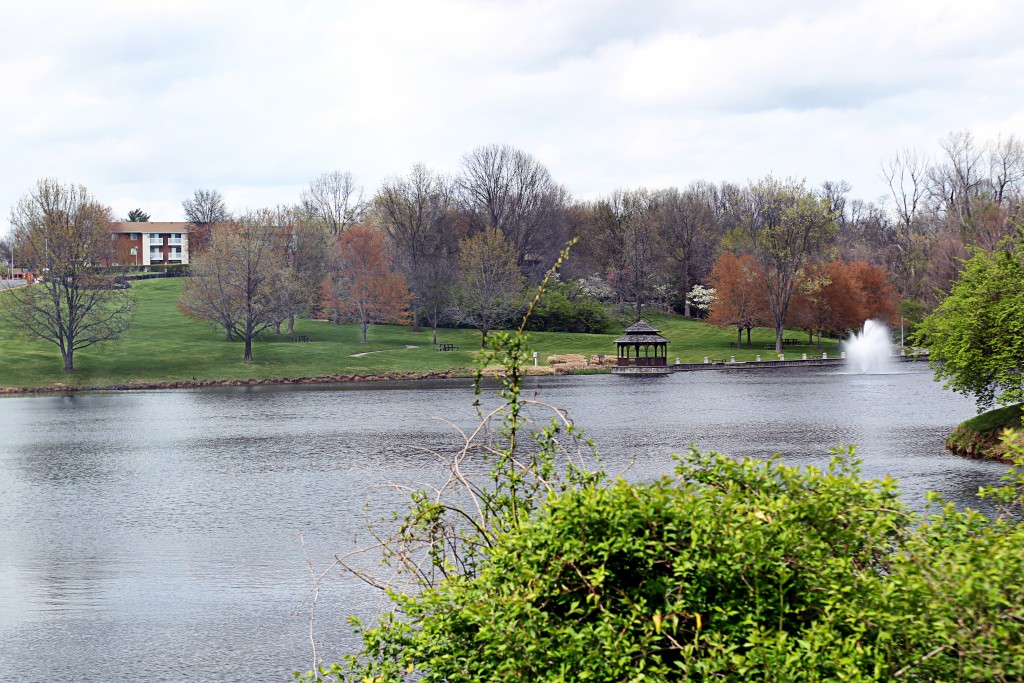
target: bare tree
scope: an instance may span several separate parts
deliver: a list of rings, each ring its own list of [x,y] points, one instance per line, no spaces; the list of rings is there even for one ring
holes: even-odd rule
[[[219,191],[215,190],[197,189],[191,199],[183,200],[182,205],[187,220],[197,226],[207,226],[231,219],[231,214],[226,207],[223,197]]]
[[[920,292],[924,275],[921,260],[925,228],[922,214],[926,207],[925,202],[928,192],[930,171],[928,163],[913,149],[906,149],[882,165],[882,177],[888,184],[893,201],[896,218],[892,246],[896,251],[891,268],[905,285],[905,291]]]
[[[992,187],[992,198],[996,203],[1013,202],[1020,197],[1024,180],[1024,144],[1011,134],[1006,138],[999,137],[989,145],[988,150],[989,176]]]
[[[376,220],[393,245],[397,270],[405,276],[413,295],[413,330],[418,332],[420,311],[425,310],[434,332],[435,344],[437,327],[441,314],[450,302],[457,276],[458,237],[456,228],[457,216],[454,185],[448,178],[432,172],[420,164],[415,164],[407,177],[395,177],[385,180],[373,202]]]
[[[232,215],[227,208],[220,192],[216,190],[197,189],[191,199],[183,200],[182,204],[186,219],[194,227],[189,236],[189,251],[193,254],[200,252],[205,248],[209,241],[211,228],[217,224],[231,219]]]
[[[609,284],[617,296],[620,305],[633,307],[637,319],[641,318],[644,307],[659,299],[658,290],[665,285],[665,253],[658,227],[657,204],[653,194],[645,189],[632,190],[617,190],[607,197],[597,201],[592,210],[593,232],[591,238],[601,243],[600,251],[604,254],[601,266],[605,268]]]
[[[185,314],[224,327],[228,341],[237,336],[245,342],[244,360],[252,360],[252,341],[261,332],[280,320],[281,307],[277,297],[285,261],[282,236],[273,212],[264,209],[213,227],[208,248],[191,262],[192,277],[186,280],[178,305]]]
[[[888,184],[895,206],[896,215],[903,228],[902,232],[907,235],[911,235],[927,190],[928,164],[912,149],[905,149],[902,153],[898,154],[882,166],[882,177]]]
[[[693,183],[683,192],[672,188],[655,193],[655,210],[661,236],[661,243],[669,260],[673,263],[678,290],[683,294],[684,316],[691,317],[691,307],[689,298],[685,296],[697,282],[703,282],[710,273],[720,241],[718,218],[715,209],[717,201],[717,188],[709,183],[699,181]]]
[[[988,186],[986,177],[985,150],[976,144],[970,131],[949,132],[939,143],[945,154],[944,162],[932,166],[929,173],[930,179],[929,192],[937,210],[956,219],[961,226],[969,224],[974,215],[974,201]]]
[[[13,236],[8,236],[0,239],[0,272],[5,273],[13,277],[14,260],[13,243]]]
[[[319,176],[310,182],[309,187],[302,193],[301,200],[302,206],[308,213],[324,222],[333,235],[340,235],[348,227],[358,222],[364,209],[362,188],[357,186],[350,172],[333,171]]]
[[[569,194],[565,188],[555,183],[547,169],[531,155],[507,145],[481,146],[464,155],[462,162],[463,172],[458,181],[473,230],[496,229],[515,247],[519,258],[518,265],[529,274],[535,275],[544,273],[554,261],[566,240],[564,215],[569,202]]]
[[[21,263],[39,277],[35,284],[12,291],[4,311],[8,317],[23,333],[55,344],[59,347],[66,371],[74,371],[74,351],[121,337],[131,324],[135,303],[128,291],[115,287],[116,260],[115,243],[111,238],[112,210],[100,204],[83,186],[64,185],[53,179],[43,179],[12,209],[10,221],[14,229],[13,242]]]
[[[270,217],[281,239],[284,259],[281,278],[278,285],[277,301],[280,307],[279,319],[275,323],[276,333],[281,334],[281,326],[287,322],[287,333],[293,333],[296,318],[309,315],[319,300],[321,285],[327,276],[329,255],[332,239],[327,227],[324,223],[297,206],[278,206],[270,211]]]

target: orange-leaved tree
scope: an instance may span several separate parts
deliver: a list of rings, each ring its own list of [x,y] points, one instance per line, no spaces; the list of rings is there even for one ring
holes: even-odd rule
[[[849,262],[842,260],[835,260],[824,264],[809,264],[802,270],[800,282],[787,321],[788,325],[798,326],[812,333],[818,332],[818,347],[821,348],[820,335],[822,331],[840,333],[846,330],[858,329],[866,319],[875,318],[891,324],[897,315],[898,295],[890,280],[889,273],[883,268],[860,261]]]
[[[848,264],[852,277],[859,285],[862,295],[862,309],[863,317],[860,323],[869,318],[880,320],[891,325],[897,322],[899,314],[899,306],[900,296],[892,281],[892,277],[888,270],[882,267],[872,265],[862,261],[856,261]]]
[[[324,287],[324,307],[331,315],[335,323],[348,322],[358,323],[361,328],[361,343],[367,343],[367,330],[370,324],[403,324],[407,322],[410,294],[405,278],[390,269],[387,239],[381,232],[365,225],[358,224],[352,226],[340,236],[332,268]]]
[[[715,296],[708,322],[720,327],[737,326],[737,347],[742,341],[742,332],[746,329],[748,347],[750,343],[750,330],[754,327],[766,325],[770,317],[766,300],[760,283],[761,277],[757,260],[749,254],[739,256],[725,251],[714,264],[709,282],[715,290]]]

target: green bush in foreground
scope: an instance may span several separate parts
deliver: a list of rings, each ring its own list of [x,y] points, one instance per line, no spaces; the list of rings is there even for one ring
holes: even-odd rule
[[[322,671],[338,680],[403,681],[414,672],[427,681],[618,681],[713,680],[846,681],[913,680],[1009,681],[1024,678],[1024,555],[1024,527],[946,506],[936,515],[920,521],[899,505],[893,481],[862,481],[849,457],[836,458],[828,471],[789,468],[776,460],[761,462],[692,452],[680,458],[675,476],[652,484],[591,486],[552,496],[527,524],[501,535],[474,574],[455,575],[417,594],[393,594],[397,612],[361,632],[365,650],[347,664]]]
[[[941,503],[938,513],[923,519],[902,507],[894,480],[863,481],[851,449],[838,451],[828,470],[786,467],[780,460],[739,460],[693,450],[679,457],[674,475],[645,485],[611,481],[587,471],[576,447],[587,444],[559,410],[549,424],[530,427],[525,416],[540,405],[520,397],[520,369],[529,356],[523,331],[497,335],[481,363],[498,359],[507,371],[501,391],[505,406],[482,416],[481,428],[449,463],[452,477],[438,489],[414,493],[411,507],[390,537],[378,535],[386,563],[412,578],[406,585],[389,584],[394,610],[372,626],[353,621],[364,645],[344,662],[296,676],[300,679],[373,682],[417,680],[455,683],[493,681],[890,681],[1016,681],[1024,678],[1024,530],[1017,517],[993,519]],[[1014,468],[1005,487],[986,492],[1004,506],[1020,506],[1024,493],[1024,471]],[[470,473],[483,470],[473,456],[480,455],[491,467],[481,479]],[[1024,465],[1024,450],[1010,434],[1011,447]],[[501,425],[492,439],[484,427],[497,418]]]

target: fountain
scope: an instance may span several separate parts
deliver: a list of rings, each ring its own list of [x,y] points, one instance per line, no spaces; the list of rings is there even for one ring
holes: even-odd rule
[[[862,332],[854,336],[843,345],[847,361],[846,366],[853,372],[858,372],[862,374],[880,374],[890,372],[892,367],[892,344],[887,326],[882,322],[875,320],[866,320]]]

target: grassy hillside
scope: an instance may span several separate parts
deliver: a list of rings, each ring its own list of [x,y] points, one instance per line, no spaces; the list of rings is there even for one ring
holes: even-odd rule
[[[953,452],[973,458],[1012,461],[1009,451],[999,438],[1005,429],[1021,431],[1024,427],[1024,404],[1014,404],[982,413],[960,424],[946,440],[946,447]]]
[[[291,335],[263,334],[254,344],[254,362],[242,362],[243,344],[225,342],[223,332],[181,315],[174,306],[182,283],[177,278],[140,281],[132,289],[139,303],[133,326],[121,341],[85,349],[75,354],[76,373],[64,373],[57,346],[21,336],[7,321],[0,319],[0,387],[99,387],[140,383],[225,379],[266,379],[344,374],[375,374],[389,372],[436,372],[471,368],[473,355],[480,347],[480,334],[474,330],[440,330],[438,340],[458,344],[458,351],[434,352],[429,328],[414,334],[408,327],[374,326],[369,329],[367,345],[359,344],[359,327],[309,320],[298,321],[295,334],[312,337],[311,343],[293,342]],[[669,362],[678,357],[684,362],[701,362],[704,357],[752,360],[759,353],[765,359],[776,357],[762,347],[775,339],[770,330],[756,330],[753,336],[754,349],[731,350],[728,344],[736,339],[735,329],[722,330],[680,317],[653,316],[649,319],[669,340]],[[614,335],[600,335],[533,332],[529,337],[543,364],[548,355],[570,353],[615,355]],[[786,353],[815,352],[812,346],[789,348]],[[834,340],[825,350],[835,353]],[[0,292],[0,305],[7,294]]]

